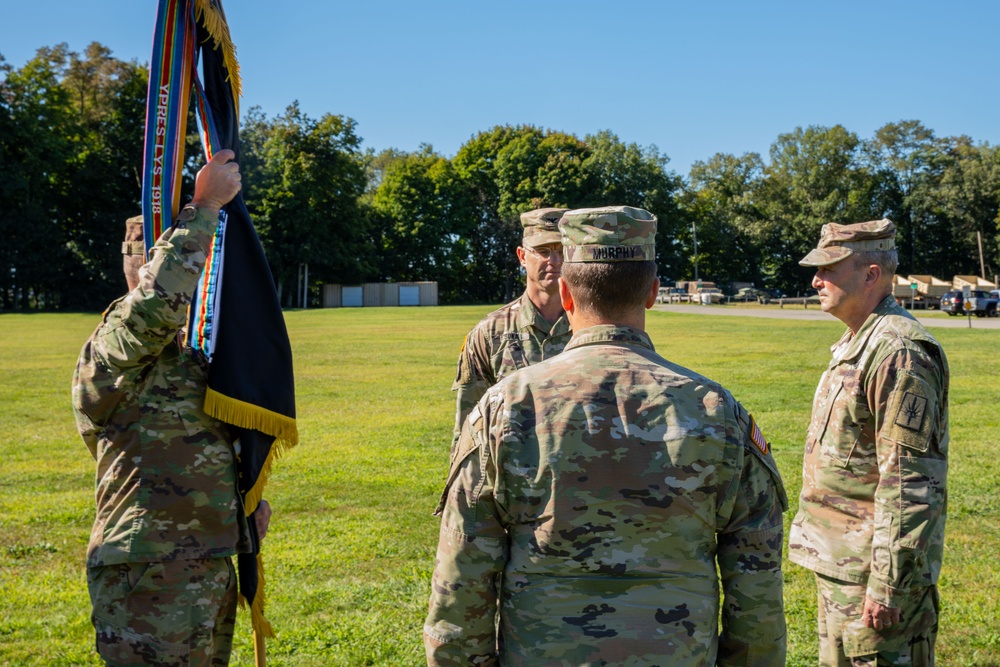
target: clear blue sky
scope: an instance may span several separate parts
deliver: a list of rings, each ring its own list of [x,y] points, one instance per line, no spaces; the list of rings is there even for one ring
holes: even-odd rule
[[[655,145],[672,159],[669,167],[686,176],[692,162],[720,153],[758,152],[765,158],[778,135],[800,127],[842,125],[866,139],[887,122],[918,119],[940,136],[967,134],[978,143],[1000,144],[1000,2],[840,0],[836,2],[695,2],[607,0],[464,2],[227,0],[225,6],[244,75],[243,110],[255,104],[274,117],[295,99],[312,118],[329,112],[354,117],[365,147],[413,150],[425,142],[449,157],[474,134],[498,124],[532,124],[581,136],[609,128],[624,141]],[[0,17],[0,54],[18,68],[40,47],[65,42],[76,52],[94,40],[109,46],[117,58],[148,62],[155,0],[5,0]]]

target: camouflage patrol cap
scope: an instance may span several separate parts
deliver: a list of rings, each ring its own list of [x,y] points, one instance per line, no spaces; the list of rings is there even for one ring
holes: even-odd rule
[[[123,264],[123,271],[130,290],[139,283],[139,269],[145,262],[144,227],[143,216],[139,215],[126,219],[126,229],[125,238],[122,244]]]
[[[125,239],[122,244],[122,254],[127,256],[130,255],[145,255],[143,220],[143,216],[139,215],[130,218],[126,220],[126,228]]]
[[[803,266],[826,266],[839,262],[856,252],[871,251],[887,251],[895,249],[895,225],[890,219],[877,220],[846,225],[834,223],[823,224],[819,246],[810,252],[798,263]]]
[[[657,218],[646,210],[627,206],[610,206],[598,208],[577,209],[566,212],[559,222],[565,262],[596,262],[655,261],[655,235],[657,227]]]
[[[520,214],[521,224],[523,228],[523,236],[522,245],[526,247],[533,247],[553,243],[560,243],[561,239],[557,224],[558,220],[569,209],[561,208],[540,208]]]

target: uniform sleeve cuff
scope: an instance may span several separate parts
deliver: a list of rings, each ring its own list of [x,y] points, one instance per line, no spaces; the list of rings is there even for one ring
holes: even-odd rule
[[[902,596],[900,591],[889,586],[883,582],[869,579],[866,592],[866,596],[873,601],[885,607],[894,608],[898,607]]]

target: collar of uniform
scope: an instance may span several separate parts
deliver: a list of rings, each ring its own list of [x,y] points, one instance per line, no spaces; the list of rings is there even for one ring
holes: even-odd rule
[[[619,343],[644,347],[654,351],[654,347],[648,335],[642,330],[626,326],[604,325],[597,325],[574,333],[572,339],[566,346],[565,350],[592,344]]]
[[[876,307],[856,334],[852,337],[849,329],[844,335],[831,349],[836,360],[843,361],[850,361],[856,359],[864,350],[870,337],[874,332],[880,320],[898,307],[893,296],[888,294]],[[842,345],[847,345],[846,350],[838,358],[837,351]]]
[[[524,330],[533,327],[544,332],[548,335],[557,335],[569,331],[569,327],[568,320],[563,312],[555,323],[550,323],[544,318],[530,299],[526,291],[520,297],[521,306],[519,310],[519,329]]]

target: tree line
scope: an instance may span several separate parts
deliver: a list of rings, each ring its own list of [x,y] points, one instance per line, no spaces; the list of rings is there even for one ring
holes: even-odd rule
[[[822,223],[890,218],[896,222],[901,275],[981,274],[993,278],[1000,249],[1000,151],[966,136],[940,137],[916,119],[888,123],[865,139],[841,126],[797,128],[776,138],[768,155],[719,153],[693,165],[685,177],[668,168],[669,158],[656,147],[623,142],[610,130],[583,137],[529,125],[492,127],[472,137],[450,158],[425,145],[412,152],[365,149],[354,118],[331,114],[312,119],[295,103],[273,118],[254,107],[243,116],[241,134],[244,193],[284,304],[295,305],[301,265],[308,265],[312,299],[318,299],[321,284],[437,280],[441,303],[498,303],[517,295],[523,279],[513,251],[520,238],[519,213],[542,206],[581,207],[624,204],[646,208],[658,216],[657,259],[662,280],[700,278],[722,284],[738,281],[795,293],[804,291],[812,274],[796,263],[816,243]],[[93,42],[81,55],[63,44],[42,48],[20,69],[0,59],[0,310],[100,309],[124,290],[119,252],[125,219],[139,212],[147,72],[139,63],[117,60],[105,46]],[[192,120],[184,191],[191,192],[193,175],[202,160]]]

